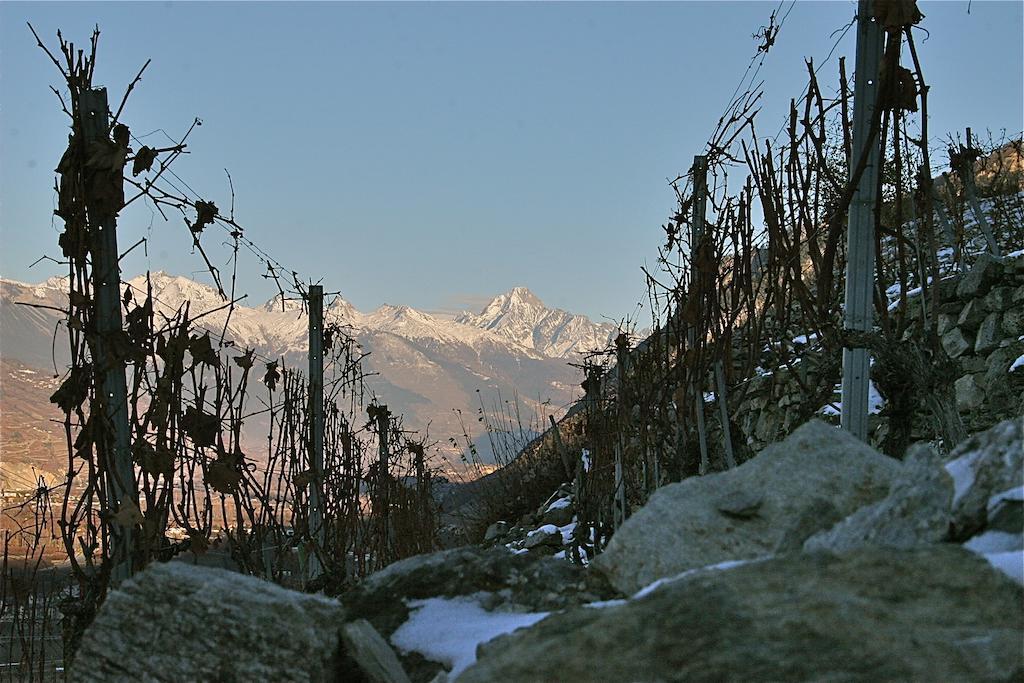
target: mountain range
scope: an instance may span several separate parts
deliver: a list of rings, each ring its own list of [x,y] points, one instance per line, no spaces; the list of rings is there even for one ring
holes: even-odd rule
[[[518,287],[496,297],[479,313],[464,312],[449,320],[402,305],[385,305],[365,314],[339,296],[325,303],[325,320],[344,324],[366,353],[367,389],[394,412],[403,414],[406,429],[429,433],[447,459],[456,457],[447,439],[462,434],[463,423],[479,437],[484,426],[476,420],[479,407],[501,406],[513,414],[517,409],[526,422],[541,411],[556,412],[579,395],[579,372],[569,365],[587,351],[603,348],[616,334],[616,326],[548,307],[527,288]],[[28,414],[38,417],[40,406],[29,412],[10,403],[16,400],[46,401],[46,375],[62,374],[68,362],[63,330],[57,328],[63,314],[45,307],[61,308],[66,305],[65,280],[52,278],[36,285],[0,279],[0,353],[4,391],[0,407],[5,417]],[[169,315],[187,303],[192,318],[209,311],[196,325],[218,339],[226,324],[226,336],[238,349],[249,348],[268,358],[282,358],[285,365],[305,369],[308,322],[300,302],[276,297],[255,307],[237,303],[230,316],[215,288],[184,277],[157,271],[150,276],[155,310]],[[32,425],[0,424],[0,436],[6,453],[16,434],[32,430]],[[129,280],[139,300],[147,289],[145,276]],[[40,463],[41,454],[28,459]],[[52,406],[53,418],[62,417]]]

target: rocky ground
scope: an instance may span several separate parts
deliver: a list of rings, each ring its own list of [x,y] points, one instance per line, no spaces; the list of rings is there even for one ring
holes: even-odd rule
[[[72,667],[73,680],[295,680],[442,681],[1021,680],[1024,676],[1024,420],[1016,417],[970,438],[944,458],[926,446],[916,446],[900,461],[886,457],[831,426],[814,420],[735,469],[662,487],[613,537],[606,551],[586,566],[571,562],[574,516],[571,491],[562,487],[535,514],[490,528],[485,547],[471,546],[410,558],[373,575],[338,600],[288,591],[249,577],[180,563],[153,566],[111,594],[85,638]]]

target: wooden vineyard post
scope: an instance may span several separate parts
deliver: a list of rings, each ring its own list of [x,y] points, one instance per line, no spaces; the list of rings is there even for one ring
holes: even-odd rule
[[[991,254],[997,258],[1001,258],[1001,252],[990,225],[977,197],[974,164],[974,149],[972,145],[972,133],[971,128],[966,128],[966,135],[967,145],[960,156],[960,161],[958,171],[960,175],[966,197],[979,228],[984,234]]]
[[[727,392],[722,361],[718,360],[715,364],[714,369],[716,384],[717,401],[719,406],[721,423],[723,432],[723,443],[725,454],[727,467],[731,469],[736,466],[731,437],[729,422],[727,399]]]
[[[693,203],[690,264],[691,297],[694,293],[694,285],[698,277],[698,264],[697,253],[704,238],[707,194],[707,176],[708,164],[706,156],[696,155],[692,168],[693,178]],[[693,384],[700,457],[699,474],[703,475],[708,471],[709,463],[703,390],[701,379],[695,371]],[[688,348],[692,351],[696,346],[696,332],[694,323],[689,323],[687,336]]]
[[[139,512],[138,494],[132,458],[124,359],[115,356],[113,339],[122,333],[119,256],[116,229],[116,214],[113,210],[100,214],[96,213],[97,200],[89,204],[89,226],[91,230],[92,283],[94,292],[96,335],[91,349],[97,380],[98,401],[109,428],[97,442],[99,457],[107,491],[107,505],[113,521],[106,524],[110,537],[110,582],[115,586],[133,574],[131,514],[118,514],[133,506],[135,514]],[[80,97],[83,136],[87,147],[109,141],[109,122],[107,93],[105,88],[82,90]],[[122,186],[121,172],[120,168],[110,171],[110,181]],[[103,169],[95,169],[94,174],[105,173]]]
[[[378,444],[379,466],[382,476],[386,475],[388,469],[389,447],[389,423],[390,413],[385,405],[380,405],[376,416],[379,439]]]
[[[626,514],[626,503],[623,461],[625,444],[624,439],[624,433],[629,410],[625,400],[626,364],[628,357],[628,337],[622,332],[615,340],[617,355],[616,371],[617,387],[617,396],[616,405],[617,411],[614,462],[613,519],[613,530],[617,531],[620,526],[624,523]]]
[[[570,464],[570,460],[562,439],[558,425],[553,415],[548,416],[554,441],[568,479],[571,482],[573,478],[573,470]]]
[[[856,166],[868,145],[866,165],[854,191],[850,205],[848,223],[844,329],[849,333],[869,333],[873,326],[874,252],[875,246],[874,234],[875,213],[880,167],[880,140],[872,134],[872,122],[875,118],[878,101],[880,70],[884,41],[882,28],[872,17],[870,0],[859,0],[857,18],[856,68],[854,92],[854,116],[852,136],[852,166]],[[843,348],[843,362],[841,426],[860,440],[866,440],[870,365],[869,352],[862,340],[852,340]],[[851,167],[851,175],[857,170]]]
[[[319,285],[311,285],[308,294],[309,317],[308,322],[309,349],[308,356],[309,388],[309,415],[310,443],[309,458],[313,476],[310,488],[309,534],[316,547],[309,557],[309,573],[311,578],[319,575],[322,567],[317,552],[323,552],[325,543],[325,531],[323,519],[324,462],[323,458],[324,440],[323,371],[323,288]]]
[[[375,513],[379,512],[379,519],[381,519],[382,549],[388,549],[391,539],[390,500],[388,468],[389,452],[389,427],[391,414],[386,405],[380,405],[376,408],[375,419],[377,424],[378,440],[378,494],[374,504]]]

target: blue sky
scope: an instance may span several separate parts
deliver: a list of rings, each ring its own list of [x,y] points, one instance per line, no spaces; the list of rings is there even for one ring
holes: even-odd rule
[[[204,121],[175,170],[200,194],[226,207],[229,195],[224,168],[234,177],[237,216],[252,239],[285,265],[338,291],[364,311],[388,301],[430,310],[479,307],[488,297],[518,285],[528,286],[549,304],[599,317],[620,318],[632,312],[645,293],[641,264],[654,262],[662,224],[675,203],[666,180],[686,170],[703,145],[758,43],[752,36],[778,2],[582,3],[32,3],[2,2],[0,11],[0,275],[34,282],[61,271],[50,263],[27,267],[42,254],[58,255],[52,171],[66,143],[66,122],[48,85],[59,85],[54,68],[35,46],[25,20],[52,42],[56,28],[83,45],[97,22],[102,32],[96,83],[108,86],[116,100],[145,59],[153,60],[122,117],[137,136],[160,129],[179,136],[197,115]],[[930,37],[919,45],[930,90],[933,136],[964,128],[1018,131],[1023,127],[1022,2],[965,1],[921,2]],[[855,2],[798,2],[794,6],[760,75],[767,81],[761,129],[774,128],[805,82],[804,56],[823,60],[836,38],[829,35],[851,19]],[[146,206],[126,209],[118,225],[122,248],[147,236],[148,256],[140,249],[123,261],[129,276],[149,268],[190,275],[203,267],[179,218],[165,223]],[[243,258],[239,282],[255,304],[273,293],[254,258]],[[833,58],[854,53],[854,31],[849,31]],[[211,248],[220,264],[228,258],[228,248],[216,242]],[[161,145],[167,141],[157,132],[143,141]]]

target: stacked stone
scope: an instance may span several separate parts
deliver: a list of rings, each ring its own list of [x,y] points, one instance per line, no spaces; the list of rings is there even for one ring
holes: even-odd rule
[[[944,305],[939,317],[939,330],[943,348],[949,356],[959,362],[960,374],[955,384],[957,406],[969,429],[982,428],[1020,411],[1024,398],[1024,368],[1011,370],[1017,360],[1024,355],[1024,254],[1001,260],[986,254],[980,257],[971,269],[956,285],[955,298]]]
[[[528,553],[539,556],[553,556],[562,560],[570,556],[569,549],[573,539],[577,522],[575,511],[575,502],[571,485],[563,484],[533,513],[525,513],[514,526],[506,521],[497,521],[487,529],[483,543],[484,547],[504,546],[516,554]]]
[[[943,350],[958,366],[954,387],[957,407],[968,431],[979,431],[1024,411],[1024,252],[1001,259],[983,253],[965,275],[949,277],[940,284],[941,306],[937,322]],[[756,452],[784,437],[806,418],[808,398],[788,367],[750,378],[743,403],[735,407],[736,420],[748,446]],[[809,348],[798,346],[794,354],[799,361],[794,367],[804,385],[816,387],[822,356]],[[911,298],[909,313],[912,319],[922,315],[918,295]],[[868,430],[872,433],[884,418],[872,414]],[[836,416],[820,410],[818,415],[829,421],[837,421]],[[907,337],[918,333],[912,325],[906,332]]]

